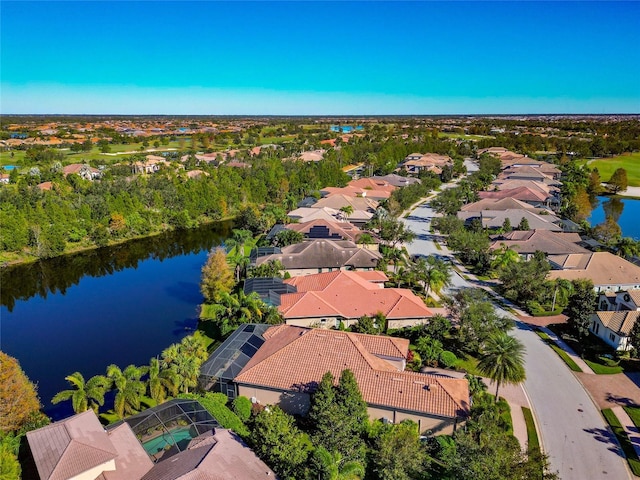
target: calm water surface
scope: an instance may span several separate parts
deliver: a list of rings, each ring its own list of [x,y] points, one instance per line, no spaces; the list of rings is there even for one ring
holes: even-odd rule
[[[195,230],[169,234],[93,251],[2,271],[0,281],[0,349],[18,359],[29,378],[38,384],[38,390],[46,412],[57,419],[70,413],[68,402],[55,406],[49,403],[54,394],[69,387],[64,377],[79,370],[85,378],[104,373],[108,365],[114,363],[123,368],[130,364],[143,365],[169,345],[179,340],[197,326],[197,307],[202,300],[199,288],[200,271],[209,250],[227,237],[231,227],[229,223]]]
[[[640,200],[634,199],[626,199],[618,197],[610,197],[602,196],[598,198],[598,205],[592,212],[588,220],[591,225],[595,226],[605,221],[607,215],[611,215],[618,223],[621,228],[623,236],[640,240]]]

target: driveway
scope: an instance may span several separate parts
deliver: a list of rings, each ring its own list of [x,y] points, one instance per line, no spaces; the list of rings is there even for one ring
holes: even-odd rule
[[[514,319],[517,325],[512,334],[526,346],[525,367],[528,375],[524,387],[537,421],[539,434],[544,451],[548,454],[552,471],[557,471],[562,480],[607,479],[617,480],[631,478],[624,458],[615,438],[608,428],[598,409],[580,383],[562,361],[530,328],[508,312],[496,306],[497,313]],[[434,213],[427,205],[420,205],[404,221],[417,235],[416,241],[406,247],[410,254],[451,256],[446,248],[436,249],[429,229]],[[468,282],[456,271],[452,276],[452,285],[449,290],[475,286]]]

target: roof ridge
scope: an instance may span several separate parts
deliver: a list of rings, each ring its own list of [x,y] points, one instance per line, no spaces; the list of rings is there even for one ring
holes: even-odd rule
[[[367,363],[373,371],[380,371],[377,367],[376,363],[374,359],[378,359],[375,355],[367,350],[357,337],[351,334],[351,332],[345,332],[352,343],[356,348],[362,357]]]
[[[252,370],[257,367],[261,364],[266,360],[275,356],[275,355],[280,353],[288,347],[295,343],[298,340],[308,334],[312,330],[302,327],[291,326],[284,324],[288,327],[299,329],[303,331],[297,336],[290,341],[286,343],[266,357],[257,362],[249,368],[246,368],[252,360],[236,375],[236,379],[234,381],[241,375],[245,375]],[[270,337],[274,339],[274,336]]]

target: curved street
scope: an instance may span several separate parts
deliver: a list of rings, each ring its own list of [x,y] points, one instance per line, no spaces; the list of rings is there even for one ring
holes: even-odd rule
[[[523,385],[537,421],[538,432],[543,450],[548,454],[552,471],[557,471],[562,480],[609,479],[615,480],[631,478],[625,459],[615,438],[608,428],[599,411],[581,384],[560,358],[530,328],[517,321],[513,334],[526,346],[526,366],[527,378]],[[435,214],[426,203],[417,207],[403,220],[416,235],[416,239],[406,247],[411,255],[435,255],[449,258],[453,263],[454,259],[446,247],[438,249],[430,232],[430,223]],[[479,286],[463,278],[453,269],[451,290]],[[517,320],[512,314],[496,305],[497,313]]]

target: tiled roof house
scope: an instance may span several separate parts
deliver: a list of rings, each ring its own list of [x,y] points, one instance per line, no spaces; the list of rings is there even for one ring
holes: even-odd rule
[[[400,328],[425,323],[433,314],[423,301],[409,289],[385,288],[383,283],[387,278],[383,272],[377,271],[362,272],[346,271],[335,271],[335,272],[296,277],[285,280],[286,283],[295,287],[298,292],[281,294],[279,309],[287,324],[302,326],[317,325],[327,327],[338,327],[341,322],[347,327],[357,322],[359,318],[365,315],[373,316],[380,312],[386,316],[389,328]]]
[[[326,372],[330,370],[337,382],[343,370],[348,369],[353,372],[368,408],[370,418],[386,419],[393,422],[411,419],[418,423],[421,432],[429,431],[435,434],[451,434],[468,415],[469,407],[468,382],[463,380],[404,371],[406,357],[408,353],[409,341],[405,339],[359,334],[341,331],[312,329],[283,325],[272,327],[264,333],[265,342],[235,379],[239,395],[243,395],[263,404],[277,404],[286,411],[296,414],[304,414],[308,411],[310,396]]]

